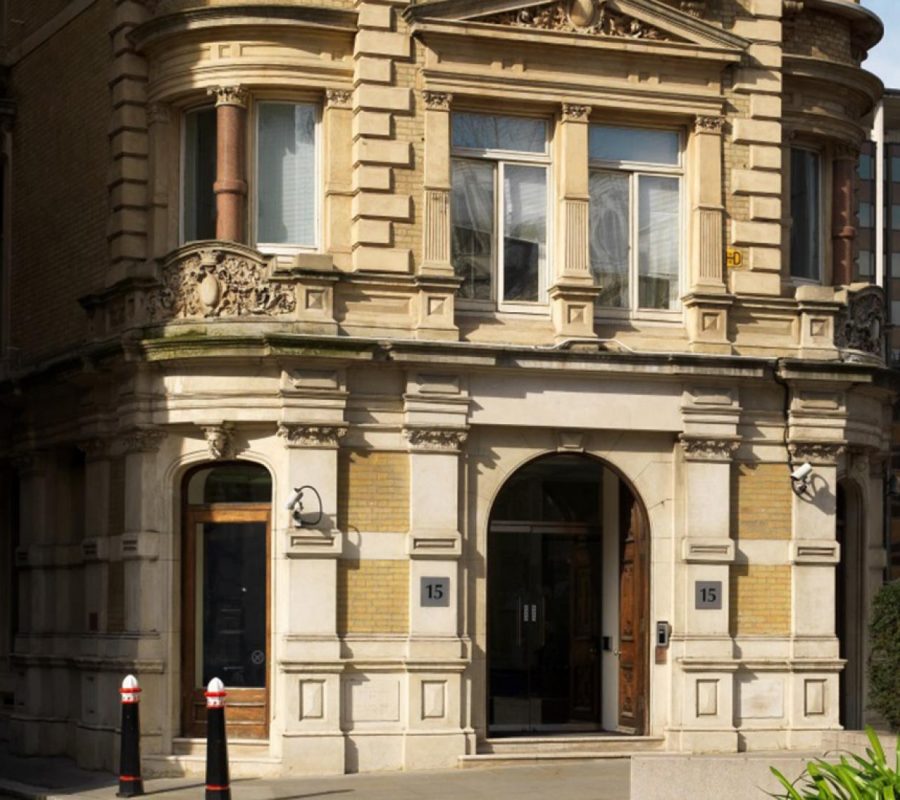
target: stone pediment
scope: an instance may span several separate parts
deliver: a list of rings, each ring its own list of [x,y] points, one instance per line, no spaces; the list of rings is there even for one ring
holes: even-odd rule
[[[542,2],[524,2],[520,0],[426,0],[407,7],[405,15],[410,22],[469,22],[523,29],[542,30],[599,37],[680,43],[721,49],[736,52],[743,51],[750,43],[746,40],[702,20],[703,3],[678,1],[677,6],[658,0],[546,0]]]

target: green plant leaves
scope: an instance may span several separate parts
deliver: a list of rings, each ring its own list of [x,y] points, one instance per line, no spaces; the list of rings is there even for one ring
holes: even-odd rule
[[[785,800],[900,800],[900,737],[897,742],[895,766],[888,766],[885,752],[877,735],[871,728],[867,727],[867,734],[871,747],[866,748],[866,758],[851,753],[852,764],[846,756],[842,756],[837,764],[821,759],[809,762],[805,772],[792,784],[774,767],[770,769],[785,789],[787,793],[771,796]]]

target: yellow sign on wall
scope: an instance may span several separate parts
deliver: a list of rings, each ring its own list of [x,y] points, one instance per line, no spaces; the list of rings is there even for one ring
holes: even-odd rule
[[[743,254],[740,250],[733,248],[728,248],[726,252],[726,266],[733,269],[743,267]]]

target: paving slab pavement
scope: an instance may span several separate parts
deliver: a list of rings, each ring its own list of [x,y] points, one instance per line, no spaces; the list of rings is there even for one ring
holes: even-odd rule
[[[606,759],[586,762],[407,773],[372,773],[357,775],[268,779],[236,779],[231,782],[233,800],[461,800],[629,800],[630,765],[628,759]],[[51,800],[58,798],[89,800],[114,800],[118,780],[113,774],[80,770],[67,758],[19,758],[0,748],[0,799]],[[202,780],[191,778],[145,780],[145,796],[161,800],[203,800],[206,789]]]

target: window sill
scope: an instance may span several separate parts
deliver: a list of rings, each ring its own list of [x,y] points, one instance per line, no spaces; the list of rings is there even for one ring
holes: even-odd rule
[[[524,304],[520,305],[509,304],[481,303],[474,301],[457,298],[456,303],[456,309],[458,313],[470,316],[480,316],[493,314],[500,315],[546,318],[550,318],[550,306],[545,303]]]
[[[671,326],[683,324],[683,309],[680,307],[672,310],[664,310],[642,309],[635,311],[630,310],[602,309],[595,312],[595,324],[606,324],[616,322],[639,322]]]

